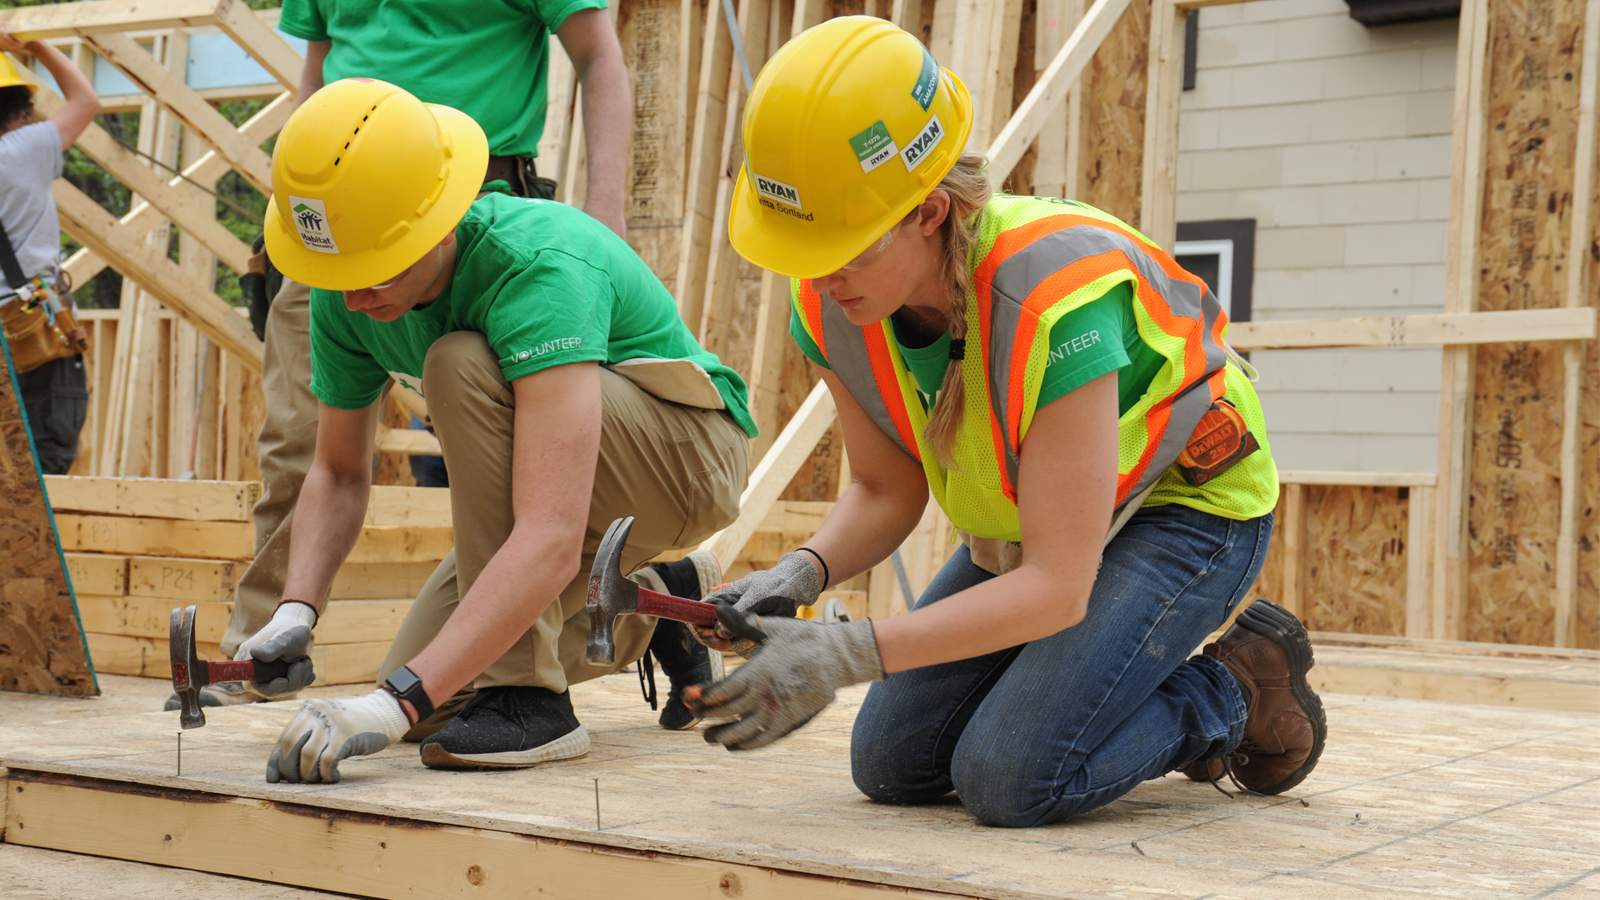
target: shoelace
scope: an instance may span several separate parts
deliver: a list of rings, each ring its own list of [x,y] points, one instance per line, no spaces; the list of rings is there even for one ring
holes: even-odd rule
[[[487,696],[485,691],[479,691],[462,709],[457,717],[465,721],[482,709],[489,709],[506,719],[514,721],[525,732],[528,727],[520,709],[509,701],[510,691],[495,691]]]
[[[1248,752],[1259,752],[1259,746],[1247,741],[1241,743],[1238,749],[1223,758],[1223,772],[1237,789],[1242,793],[1253,796],[1266,796],[1243,785],[1238,778],[1234,770],[1235,765],[1242,766],[1248,765],[1250,757]],[[1209,783],[1218,791],[1231,799],[1236,796],[1219,785],[1220,774],[1210,778]]]

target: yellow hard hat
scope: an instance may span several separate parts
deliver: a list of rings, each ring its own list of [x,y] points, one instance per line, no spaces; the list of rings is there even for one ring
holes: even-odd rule
[[[960,79],[938,65],[916,37],[884,20],[864,15],[834,18],[800,34],[773,56],[754,83],[742,126],[746,161],[736,184],[729,222],[729,238],[736,251],[757,266],[795,277],[810,278],[832,273],[861,253],[927,197],[960,157],[973,125],[971,97]]]
[[[37,95],[38,86],[22,78],[13,62],[7,54],[0,52],[0,89],[17,86],[22,86],[28,89],[30,96]]]
[[[488,164],[488,144],[482,128],[466,114],[448,107],[426,104],[397,86],[368,78],[338,80],[320,89],[290,117],[277,140],[272,167],[273,194],[265,222],[265,246],[276,267],[288,278],[315,287],[332,290],[356,290],[384,282],[416,262],[455,228],[477,196]]]

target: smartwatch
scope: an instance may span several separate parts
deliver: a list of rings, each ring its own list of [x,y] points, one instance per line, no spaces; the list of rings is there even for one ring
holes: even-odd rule
[[[401,666],[386,679],[383,686],[398,698],[410,702],[417,712],[417,723],[425,722],[434,712],[434,707],[424,689],[421,679],[406,666]]]

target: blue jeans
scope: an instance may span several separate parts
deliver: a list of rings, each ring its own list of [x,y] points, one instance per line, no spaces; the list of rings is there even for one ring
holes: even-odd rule
[[[852,740],[852,774],[858,789],[876,801],[903,805],[932,801],[954,790],[980,822],[999,827],[1029,827],[1055,823],[1112,802],[1143,781],[1231,751],[1241,739],[1247,709],[1235,678],[1213,657],[1189,655],[1205,637],[1223,623],[1256,578],[1267,553],[1273,516],[1239,522],[1174,504],[1138,511],[1106,547],[1083,622],[1049,637],[975,658],[895,673],[871,687],[856,720]],[[917,605],[924,607],[995,576],[976,567],[963,546],[935,577]]]

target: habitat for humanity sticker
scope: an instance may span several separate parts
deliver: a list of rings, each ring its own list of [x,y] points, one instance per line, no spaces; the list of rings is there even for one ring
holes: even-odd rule
[[[900,153],[909,172],[913,171],[925,160],[927,156],[944,138],[945,132],[937,115],[931,117],[927,124],[908,144]]]
[[[884,123],[881,119],[868,128],[848,140],[856,155],[864,172],[870,172],[899,152]]]
[[[938,84],[939,67],[931,53],[925,48],[921,70],[913,89],[911,95],[925,112],[929,109],[936,92]]]
[[[755,183],[758,193],[781,203],[797,208],[804,208],[796,188],[785,183],[757,174],[752,171],[751,176]]]
[[[318,252],[336,254],[341,253],[332,236],[323,200],[296,197],[291,194],[290,199],[295,225],[303,243],[307,249]]]

